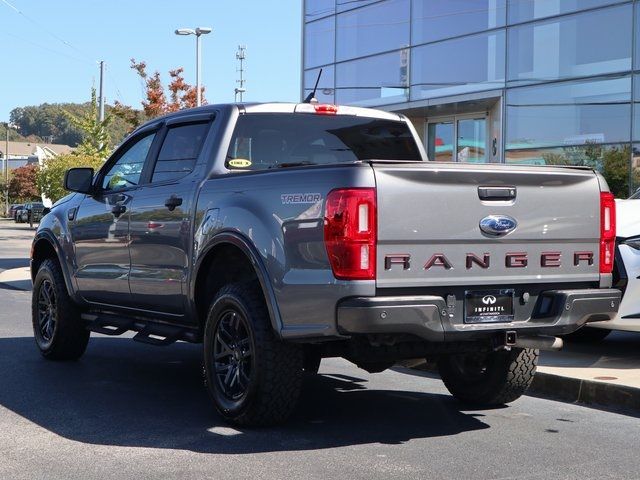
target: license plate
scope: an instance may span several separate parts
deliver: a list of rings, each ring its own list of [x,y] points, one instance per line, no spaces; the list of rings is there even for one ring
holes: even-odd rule
[[[514,292],[511,288],[502,290],[486,291],[468,291],[465,295],[465,323],[482,323],[505,322],[512,322],[514,318],[513,304]]]

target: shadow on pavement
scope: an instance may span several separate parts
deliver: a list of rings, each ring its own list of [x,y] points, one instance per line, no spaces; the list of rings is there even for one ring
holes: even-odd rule
[[[178,344],[163,348],[140,345],[128,339],[93,338],[83,359],[70,363],[57,363],[44,360],[37,351],[32,338],[0,338],[0,404],[28,420],[68,439],[93,444],[178,449],[207,453],[242,454],[279,451],[320,449],[369,443],[399,444],[413,439],[451,435],[490,427],[473,416],[461,413],[457,403],[447,396],[406,391],[368,389],[368,380],[332,372],[332,366],[323,367],[323,375],[308,377],[298,410],[289,423],[281,427],[239,431],[229,428],[213,410],[203,386],[200,348],[194,345]]]
[[[30,264],[29,258],[0,258],[0,270],[6,270],[16,268],[28,267]]]

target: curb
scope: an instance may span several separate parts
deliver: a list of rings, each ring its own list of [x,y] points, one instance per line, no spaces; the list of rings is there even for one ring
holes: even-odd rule
[[[534,380],[526,395],[569,403],[577,403],[609,410],[613,409],[634,410],[634,413],[640,412],[640,388],[591,380],[587,380],[557,375],[543,372],[538,369],[535,375]],[[438,375],[435,366],[422,361],[400,362],[403,367],[423,371]]]
[[[23,291],[28,291],[32,289],[32,285],[29,267],[24,267],[20,268],[17,268],[5,270],[0,272],[0,288]]]

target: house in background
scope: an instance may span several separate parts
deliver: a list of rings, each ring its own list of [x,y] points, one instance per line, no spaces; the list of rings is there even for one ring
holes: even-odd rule
[[[61,154],[70,153],[74,149],[68,145],[56,144],[51,144],[35,142],[22,142],[10,141],[8,144],[8,167],[10,171],[23,166],[36,163],[41,165],[45,159],[53,158]],[[3,172],[5,167],[6,142],[0,142],[0,153],[1,167]]]

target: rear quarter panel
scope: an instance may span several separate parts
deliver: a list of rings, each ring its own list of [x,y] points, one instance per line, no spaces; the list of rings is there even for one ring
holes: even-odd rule
[[[196,259],[206,251],[209,244],[225,232],[241,236],[254,246],[265,269],[276,300],[276,309],[281,321],[280,334],[283,338],[293,337],[300,338],[336,336],[335,307],[339,299],[350,296],[375,295],[375,281],[346,282],[335,279],[330,267],[323,241],[324,202],[328,193],[334,188],[347,187],[375,187],[372,168],[367,165],[343,165],[333,167],[307,167],[258,172],[229,173],[209,180],[203,184],[197,206]]]

